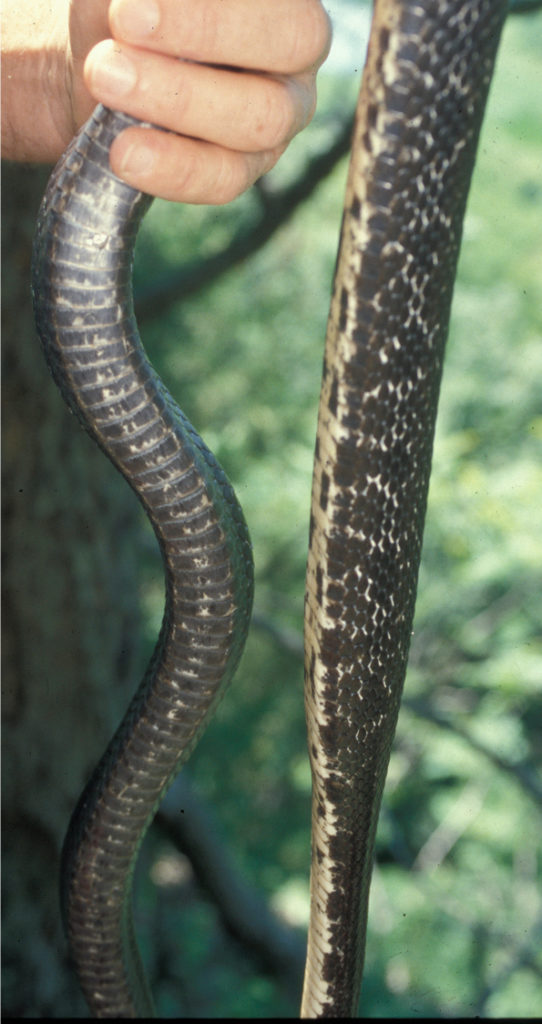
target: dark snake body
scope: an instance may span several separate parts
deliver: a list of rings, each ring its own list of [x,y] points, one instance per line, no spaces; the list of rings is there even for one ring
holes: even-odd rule
[[[506,3],[493,0],[377,0],[357,112],[342,231],[327,335],[315,457],[305,624],[305,694],[313,784],[312,825],[311,920],[302,1012],[307,1016],[351,1015],[357,1011],[376,825],[401,698],[412,625],[441,372],[465,206]]]
[[[150,365],[139,340],[132,309],[131,282],[133,252],[139,223],[151,200],[118,180],[109,169],[108,154],[113,137],[134,120],[98,107],[53,173],[40,213],[33,261],[33,291],[38,331],[53,376],[76,415],[136,491],[155,530],[163,556],[166,578],[166,607],[160,637],[147,673],[102,761],[98,765],[74,812],[64,849],[62,871],[63,912],[73,958],[91,1011],[100,1016],[126,1017],[153,1014],[133,934],[131,912],[131,877],[139,845],[166,789],[189,754],[237,666],[250,620],[253,580],[251,545],[243,515],[231,488],[217,462],[175,404]]]
[[[505,0],[377,0],[359,104],[326,348],[316,450],[306,608],[306,700],[313,785],[313,837],[309,942],[302,1013],[309,1016],[346,1016],[356,1013],[362,970],[368,895],[376,824],[402,690],[413,615],[441,369],[464,212],[484,107],[506,6]],[[166,568],[166,611],[158,645],[146,675],[118,731],[83,794],[72,819],[63,856],[63,911],[74,961],[91,1011],[100,1016],[145,1016],[153,1012],[133,935],[130,904],[131,877],[138,848],[163,793],[190,752],[237,664],[246,634],[252,598],[252,565],[248,535],[241,511],[221,469],[164,389],[143,353],[132,313],[131,264],[137,226],[150,201],[115,178],[108,168],[108,150],[114,136],[133,119],[98,108],[56,167],[40,213],[33,264],[33,290],[38,331],[53,375],[70,406],[139,496],[158,536]]]

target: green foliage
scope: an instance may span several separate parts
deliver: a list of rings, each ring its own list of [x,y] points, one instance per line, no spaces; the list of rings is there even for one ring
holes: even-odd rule
[[[367,1016],[536,1016],[542,1007],[541,900],[539,885],[540,806],[518,776],[494,758],[523,771],[524,761],[539,761],[542,712],[541,569],[542,293],[540,93],[542,16],[512,19],[506,25],[468,208],[443,385],[411,661],[378,838],[362,1008]],[[253,539],[256,568],[256,620],[239,673],[189,766],[201,791],[212,805],[240,870],[294,926],[307,924],[310,784],[305,744],[300,647],[312,462],[323,343],[346,171],[344,163],[261,252],[198,297],[170,309],[144,333],[153,359],[179,403],[223,463],[243,504]],[[225,1016],[295,1015],[298,1006],[251,966],[246,951],[227,948],[213,909],[200,904],[181,882],[172,891],[160,926],[175,938],[172,970],[183,981],[182,991],[159,990],[162,1012],[175,1015],[183,998],[189,1013]],[[138,265],[139,280],[220,247],[255,209],[252,193],[225,209],[178,209],[157,202],[144,229]],[[279,175],[290,175],[332,130],[333,112],[343,107],[344,79],[324,77],[316,125],[297,140]],[[153,561],[145,576],[144,602],[149,611],[149,648],[153,645],[162,602],[161,571]],[[151,843],[150,860],[162,855]]]

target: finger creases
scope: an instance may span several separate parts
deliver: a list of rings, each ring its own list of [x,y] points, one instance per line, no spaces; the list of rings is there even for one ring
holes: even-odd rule
[[[316,68],[323,62],[329,50],[331,35],[329,19],[320,0],[193,0],[174,3],[169,0],[112,0],[109,13],[111,31],[117,40],[186,59],[280,74],[295,74]]]
[[[122,132],[113,143],[110,153],[110,161],[113,172],[135,188],[167,200],[197,204],[221,205],[231,201],[241,194],[261,175],[272,167],[280,154],[282,147],[270,152],[242,153],[200,140],[177,135],[152,128],[132,127]]]

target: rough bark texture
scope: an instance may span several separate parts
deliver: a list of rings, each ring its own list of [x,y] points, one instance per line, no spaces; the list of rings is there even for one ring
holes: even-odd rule
[[[141,521],[134,496],[66,410],[47,372],[33,326],[29,281],[31,238],[47,172],[7,165],[3,174],[4,511],[3,728],[3,881],[3,1012],[10,1016],[85,1016],[86,1010],[66,958],[66,947],[60,924],[58,897],[59,855],[69,816],[83,783],[103,749],[139,677],[142,667],[138,642],[137,556],[141,549]]]

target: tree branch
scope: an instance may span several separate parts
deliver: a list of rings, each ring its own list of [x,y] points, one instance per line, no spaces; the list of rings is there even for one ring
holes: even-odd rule
[[[527,791],[538,806],[542,806],[542,786],[528,763],[524,761],[516,764],[504,759],[493,750],[479,741],[460,725],[440,713],[426,701],[422,699],[403,696],[402,703],[417,716],[425,719],[440,727],[453,732],[465,740],[471,747],[491,761],[499,769],[516,777],[523,789]]]
[[[339,161],[349,151],[353,127],[353,117],[349,117],[343,124],[331,146],[311,159],[303,171],[291,184],[276,192],[259,191],[261,202],[261,213],[254,223],[240,230],[224,248],[205,259],[187,263],[165,275],[157,282],[139,291],[135,304],[137,320],[141,323],[163,312],[165,307],[188,296],[192,297],[212,282],[244,260],[264,245],[277,229],[285,223],[301,203],[308,199],[323,179],[329,175]]]
[[[214,902],[228,930],[264,969],[278,978],[296,996],[300,994],[305,960],[305,944],[301,937],[272,913],[261,894],[242,878],[221,838],[212,813],[193,789],[186,772],[182,772],[166,796],[155,819],[156,824],[161,830],[189,860],[199,884]]]
[[[522,14],[529,14],[542,8],[542,0],[509,0],[509,15]]]
[[[423,718],[442,728],[452,731],[466,741],[471,747],[494,763],[497,768],[514,776],[534,800],[538,807],[542,806],[542,785],[528,762],[524,761],[516,764],[502,758],[494,751],[475,738],[457,722],[440,713],[426,700],[403,695],[402,704],[418,717]],[[303,640],[293,630],[286,631],[267,616],[255,614],[253,618],[254,626],[269,633],[281,648],[299,657],[303,656]]]

